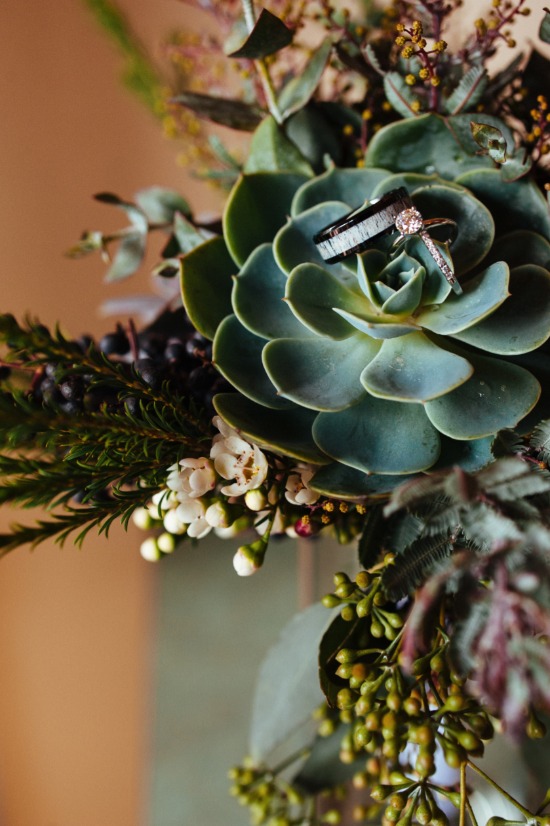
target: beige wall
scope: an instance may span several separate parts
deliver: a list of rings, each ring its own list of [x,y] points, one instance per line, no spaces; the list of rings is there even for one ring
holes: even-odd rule
[[[90,538],[82,551],[45,544],[32,552],[22,548],[0,563],[0,823],[12,826],[97,826],[101,824],[135,826],[141,822],[145,784],[150,675],[149,664],[155,569],[139,558],[136,534],[115,530],[109,543]],[[118,291],[103,286],[100,260],[69,261],[61,254],[86,229],[115,227],[120,221],[115,211],[92,202],[91,194],[107,189],[128,197],[139,187],[158,183],[188,190],[183,173],[175,165],[176,146],[162,139],[158,126],[117,81],[121,64],[79,0],[3,1],[0,5],[0,310],[21,315],[30,310],[50,324],[60,320],[72,332],[109,330],[111,322],[98,319],[96,308],[101,300]],[[128,0],[126,4],[144,35],[154,44],[176,22],[185,20],[189,9],[175,0]],[[0,527],[3,531],[14,515],[2,512]],[[138,286],[126,281],[118,292],[132,291]]]

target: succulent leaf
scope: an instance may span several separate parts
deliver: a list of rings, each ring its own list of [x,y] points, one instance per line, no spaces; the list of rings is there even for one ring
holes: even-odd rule
[[[324,227],[336,222],[350,211],[350,207],[340,201],[329,201],[311,208],[285,224],[276,235],[273,244],[275,258],[280,268],[289,275],[294,268],[300,264],[308,262],[323,265],[324,262],[313,240],[313,236]],[[350,280],[347,268],[341,265],[337,265],[330,270],[342,275],[345,280]]]
[[[355,285],[346,286],[327,269],[316,264],[305,263],[296,267],[288,278],[286,286],[286,299],[295,316],[307,328],[321,335],[336,339],[347,338],[353,334],[353,329],[333,308],[345,308],[349,310],[360,312],[365,303],[365,298]]]
[[[341,410],[354,404],[366,394],[358,379],[365,365],[369,363],[378,351],[379,344],[364,336],[355,335],[344,340],[336,341],[318,337],[300,340],[296,339],[279,339],[266,344],[263,355],[264,364],[268,374],[279,394],[303,406],[316,410]]]
[[[241,177],[228,197],[223,218],[225,240],[230,253],[236,263],[241,266],[253,250],[260,244],[272,240],[275,233],[285,222],[294,193],[307,178],[296,173],[258,173]]]
[[[290,407],[289,402],[279,396],[267,376],[262,363],[262,351],[266,341],[249,332],[240,322],[234,314],[225,318],[219,326],[214,340],[213,353],[213,361],[219,371],[241,392],[253,400],[268,407],[277,409]]]
[[[402,483],[408,477],[401,475],[397,476],[376,474],[370,474],[336,462],[321,466],[308,483],[311,488],[326,496],[343,497],[361,497],[387,493],[393,490],[397,485]]]
[[[327,171],[300,187],[293,200],[291,210],[291,216],[296,216],[314,206],[332,200],[340,201],[350,205],[349,209],[364,200],[371,200],[375,195],[376,188],[379,183],[387,179],[388,173],[386,169],[364,168],[339,168],[332,165]]]
[[[549,320],[550,316],[550,272],[542,267],[526,264],[512,270],[510,274],[510,297],[490,316],[475,326],[457,333],[454,337],[487,352],[505,355],[516,355],[534,350],[550,338]]]
[[[231,301],[232,276],[236,267],[229,254],[223,238],[217,237],[208,240],[183,257],[181,261],[181,275],[182,299],[188,315],[196,329],[207,338],[212,339],[218,326],[225,316],[232,312]]]
[[[297,407],[286,410],[275,410],[266,408],[237,393],[223,393],[215,396],[214,405],[217,412],[229,425],[240,431],[251,440],[275,451],[299,460],[316,464],[327,463],[327,457],[316,445],[312,437],[312,427],[316,414],[312,411]]]
[[[364,370],[361,376],[361,381],[368,392],[377,397],[406,402],[423,402],[445,394],[466,381],[473,374],[473,368],[466,359],[445,350],[435,344],[421,332],[417,332],[384,341],[377,355]]]
[[[416,473],[432,466],[439,456],[440,444],[439,434],[427,418],[422,405],[400,403],[367,396],[360,403],[340,412],[318,414],[313,427],[313,435],[319,448],[334,459],[357,469],[370,473],[395,475]],[[409,438],[411,433],[415,434],[414,439]]]
[[[299,336],[305,336],[308,332],[295,317],[284,300],[287,279],[274,260],[272,244],[264,244],[257,247],[247,260],[234,281],[232,298],[235,314],[246,328],[256,335],[268,340],[273,338]]]
[[[459,296],[452,294],[442,305],[430,305],[415,317],[418,325],[440,335],[454,335],[478,323],[497,309],[509,297],[509,271],[507,265],[501,261],[495,263],[463,285],[463,295]]]
[[[474,172],[470,171],[460,176],[457,181],[472,191],[476,197],[488,207],[495,221],[497,236],[514,230],[525,229],[538,233],[550,240],[550,219],[547,202],[533,181],[525,179],[509,182],[504,181],[499,171],[495,169],[485,169]]]
[[[425,410],[430,420],[440,432],[455,439],[477,439],[489,436],[504,428],[513,426],[525,416],[535,406],[540,394],[540,385],[536,378],[523,368],[515,364],[471,354],[467,355],[474,368],[474,375],[466,382],[445,396],[426,403]]]

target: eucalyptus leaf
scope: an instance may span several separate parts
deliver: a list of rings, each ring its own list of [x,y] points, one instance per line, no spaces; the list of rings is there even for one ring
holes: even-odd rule
[[[336,612],[328,610],[317,602],[295,616],[282,630],[279,640],[272,646],[260,667],[253,701],[249,745],[250,753],[255,762],[267,762],[272,752],[294,733],[296,729],[305,728],[303,746],[311,740],[311,728],[306,725],[311,722],[313,711],[320,705],[322,698],[318,675],[317,651],[321,640],[334,618]]]
[[[174,217],[173,224],[173,233],[181,253],[187,254],[207,240],[208,236],[206,232],[197,228],[182,214],[177,212]]]
[[[215,237],[198,246],[181,259],[181,282],[183,303],[194,327],[207,338],[212,339],[218,326],[224,317],[232,312],[231,302],[232,277],[235,267],[222,237]]]
[[[550,11],[544,8],[545,14],[540,25],[539,32],[539,37],[542,41],[546,43],[550,43]]]
[[[254,60],[264,58],[289,45],[293,38],[293,33],[279,18],[264,8],[256,21],[252,30],[239,48],[230,52],[228,56],[233,58]]]
[[[341,725],[328,737],[317,737],[314,741],[309,755],[300,770],[293,778],[293,784],[303,791],[308,794],[316,794],[343,784],[351,780],[354,774],[364,768],[364,758],[359,757],[350,763],[344,763],[340,758],[341,745],[342,739],[351,729],[351,725]]]
[[[127,234],[121,240],[111,263],[105,275],[105,280],[110,282],[130,276],[139,268],[145,256],[147,237],[147,233],[135,231]]]
[[[471,125],[472,135],[475,141],[484,153],[488,154],[496,163],[503,164],[507,158],[506,149],[506,140],[499,128],[493,126],[472,121]]]
[[[193,111],[197,116],[231,128],[243,131],[253,131],[259,124],[264,114],[259,108],[240,100],[235,100],[193,92],[186,91],[171,99],[171,103],[179,104]]]
[[[313,170],[296,145],[286,135],[283,129],[272,116],[268,116],[259,125],[253,135],[246,163],[244,169],[245,174],[251,174],[261,172],[292,172],[309,176],[313,176]]]
[[[314,51],[313,55],[306,65],[303,71],[290,80],[281,90],[278,100],[278,105],[285,119],[305,106],[311,98],[319,84],[332,49],[332,40],[327,37]]]
[[[178,192],[163,187],[153,186],[138,191],[135,195],[135,199],[138,206],[145,214],[148,220],[153,223],[171,223],[177,214],[186,215],[190,215],[190,208],[188,203]]]

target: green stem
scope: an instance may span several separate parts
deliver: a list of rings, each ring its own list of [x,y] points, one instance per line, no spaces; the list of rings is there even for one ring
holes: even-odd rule
[[[265,60],[259,59],[254,62],[258,72],[262,85],[269,111],[272,116],[280,126],[283,122],[283,117],[277,102],[276,94]],[[242,0],[242,5],[247,30],[250,35],[256,23],[256,17],[253,0]]]
[[[462,762],[460,766],[460,799],[459,822],[459,826],[465,826],[466,804],[467,799],[466,784],[466,763]]]
[[[528,819],[533,818],[533,814],[506,791],[493,779],[475,764],[468,760],[466,761],[466,765],[473,770],[498,792],[504,797]]]
[[[466,799],[465,805],[472,824],[472,826],[478,826],[477,820],[474,814],[473,809],[468,799]]]

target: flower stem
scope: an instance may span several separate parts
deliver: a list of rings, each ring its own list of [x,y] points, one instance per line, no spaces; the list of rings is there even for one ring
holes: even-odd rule
[[[460,799],[459,822],[459,826],[465,826],[466,805],[467,801],[466,780],[466,762],[462,762],[460,765]]]
[[[276,93],[266,64],[264,59],[259,59],[254,61],[257,70],[261,81],[267,106],[271,115],[280,126],[283,122],[283,118],[276,99]],[[252,32],[256,22],[256,17],[253,0],[241,0],[246,27],[249,34]]]
[[[473,770],[498,792],[504,797],[528,819],[533,818],[533,814],[503,788],[492,778],[476,765],[468,760],[464,765],[466,765]]]

